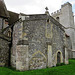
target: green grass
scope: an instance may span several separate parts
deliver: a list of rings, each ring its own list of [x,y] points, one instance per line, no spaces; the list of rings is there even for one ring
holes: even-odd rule
[[[16,71],[16,70],[4,67],[0,67],[0,75],[75,75],[75,59],[70,59],[69,62],[69,64],[67,65],[60,66],[49,68],[37,70],[34,70],[22,72]]]

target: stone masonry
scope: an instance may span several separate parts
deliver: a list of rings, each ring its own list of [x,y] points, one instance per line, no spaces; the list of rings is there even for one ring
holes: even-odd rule
[[[25,71],[23,70],[36,69],[46,68],[47,66],[49,67],[56,66],[57,63],[63,63],[68,64],[68,55],[66,54],[67,50],[67,47],[65,45],[66,40],[65,39],[66,35],[65,37],[65,32],[61,24],[55,20],[50,16],[45,14],[40,14],[38,15],[24,15],[23,18],[25,17],[25,21],[24,18],[21,22],[17,22],[14,26],[13,35],[13,40],[12,53],[11,57],[12,57],[11,63],[13,67],[14,67],[18,70]],[[59,58],[58,56],[59,53]]]
[[[61,9],[56,11],[57,12],[52,13],[51,16],[55,19],[61,24],[64,26],[65,31],[68,36],[69,34],[72,44],[72,48],[71,52],[69,55],[70,55],[70,54],[73,55],[75,54],[71,54],[72,53],[75,51],[75,40],[74,42],[75,38],[75,29],[74,20],[74,16],[72,10],[72,5],[68,2],[66,3],[62,5],[61,4]],[[74,56],[68,56],[71,58],[73,57],[74,59]],[[73,51],[73,52],[72,52],[72,51]]]
[[[72,36],[74,40],[73,34],[73,30],[70,30],[70,36],[68,35],[67,30],[63,29],[70,26],[70,28],[73,27],[73,14],[71,9],[72,7],[70,3],[65,3],[67,4],[62,5],[62,9],[56,13],[52,14],[52,16],[51,17],[48,11],[48,9],[46,6],[46,10],[45,14],[40,14],[28,15],[21,13],[20,14],[9,11],[7,11],[4,1],[5,0],[0,0],[0,66],[8,66],[10,65],[18,70],[23,71],[27,70],[40,69],[48,67],[53,67],[57,65],[55,64],[63,63],[68,64],[68,58],[71,58],[72,55],[74,58],[74,53],[75,51],[72,52],[72,48],[74,48],[74,43],[72,39]],[[63,11],[65,12],[62,16],[61,14],[61,10],[63,13]],[[68,14],[66,18],[66,16],[64,17],[65,14]],[[70,10],[70,15],[68,11],[68,10]],[[67,21],[65,20],[63,19],[67,19]],[[67,10],[64,9],[66,8]],[[68,20],[67,18],[68,16]],[[70,20],[71,18],[71,22]],[[71,40],[70,38],[71,36]],[[72,40],[72,44],[71,42]],[[72,54],[73,52],[73,56]],[[65,26],[67,27],[64,27]]]
[[[10,49],[9,45],[11,41],[11,39],[3,34],[0,33],[0,66],[8,66],[9,64],[9,52],[10,50],[9,47]]]

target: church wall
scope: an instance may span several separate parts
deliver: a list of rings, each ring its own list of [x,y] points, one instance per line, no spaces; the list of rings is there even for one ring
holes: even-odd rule
[[[9,46],[10,42],[8,41],[6,37],[5,37],[0,34],[0,66],[8,66],[9,64]]]
[[[28,49],[29,57],[29,69],[37,69],[46,68],[47,64],[47,47],[45,33],[45,28],[46,20],[35,20],[31,21],[25,21],[24,24],[24,33],[28,34],[27,35],[26,37],[28,38],[29,46],[29,51]]]
[[[61,10],[60,8],[59,12],[55,12],[52,14],[51,14],[53,18],[57,19],[55,18],[59,17],[59,23],[60,23],[65,27],[69,29],[65,29],[66,34],[70,36],[71,40],[72,44],[71,42],[72,46],[72,50],[75,50],[75,46],[74,42],[75,38],[74,33],[74,16],[72,10],[72,5],[68,2],[62,5],[61,6]]]
[[[13,52],[12,53],[14,57],[12,58],[15,58],[12,66],[16,65],[15,66],[17,70],[25,71],[23,70],[35,69],[39,69],[49,67],[56,66],[58,60],[57,59],[57,53],[60,52],[60,63],[63,63],[64,61],[65,52],[64,52],[65,50],[64,45],[65,33],[63,29],[59,23],[52,18],[47,16],[48,15],[35,15],[31,16],[28,16],[30,17],[26,19],[22,22],[22,26],[21,23],[14,26],[13,36],[14,34],[17,35],[13,37],[13,50],[12,50]],[[27,64],[27,66],[23,65],[26,64]],[[20,31],[20,35],[19,33]],[[13,59],[12,60],[13,62]]]
[[[29,70],[29,66],[28,53],[28,45],[17,45],[16,50],[16,69],[22,71]]]
[[[69,36],[66,36],[66,45],[68,52],[68,58],[72,58],[73,57],[72,52],[72,45],[71,40]]]
[[[22,38],[22,23],[18,22],[16,23],[15,24],[13,28],[13,33],[12,40],[12,44],[11,57],[11,66],[16,67],[16,47],[19,39]]]
[[[52,37],[52,49],[53,53],[52,51],[54,58],[53,56],[54,60],[53,58],[54,63],[53,64],[58,62],[57,59],[57,54],[59,51],[62,55],[61,58],[60,62],[61,61],[62,64],[63,62],[64,59],[63,59],[65,55],[64,52],[64,37],[65,39],[64,35],[64,31],[60,28],[58,27],[60,26],[56,26],[54,23],[53,27],[53,31],[51,32],[53,32]]]

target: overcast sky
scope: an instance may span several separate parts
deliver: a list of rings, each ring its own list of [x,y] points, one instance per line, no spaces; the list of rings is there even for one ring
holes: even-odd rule
[[[8,10],[13,11],[18,13],[22,12],[20,13],[31,14],[41,14],[45,13],[45,7],[47,6],[49,10],[50,14],[51,13],[61,8],[61,5],[65,3],[66,2],[70,2],[72,4],[73,8],[73,12],[75,13],[75,0],[4,0]]]

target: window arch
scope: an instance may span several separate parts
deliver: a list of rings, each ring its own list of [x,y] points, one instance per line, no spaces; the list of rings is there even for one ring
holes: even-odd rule
[[[59,51],[57,54],[57,63],[61,63],[61,53]]]

